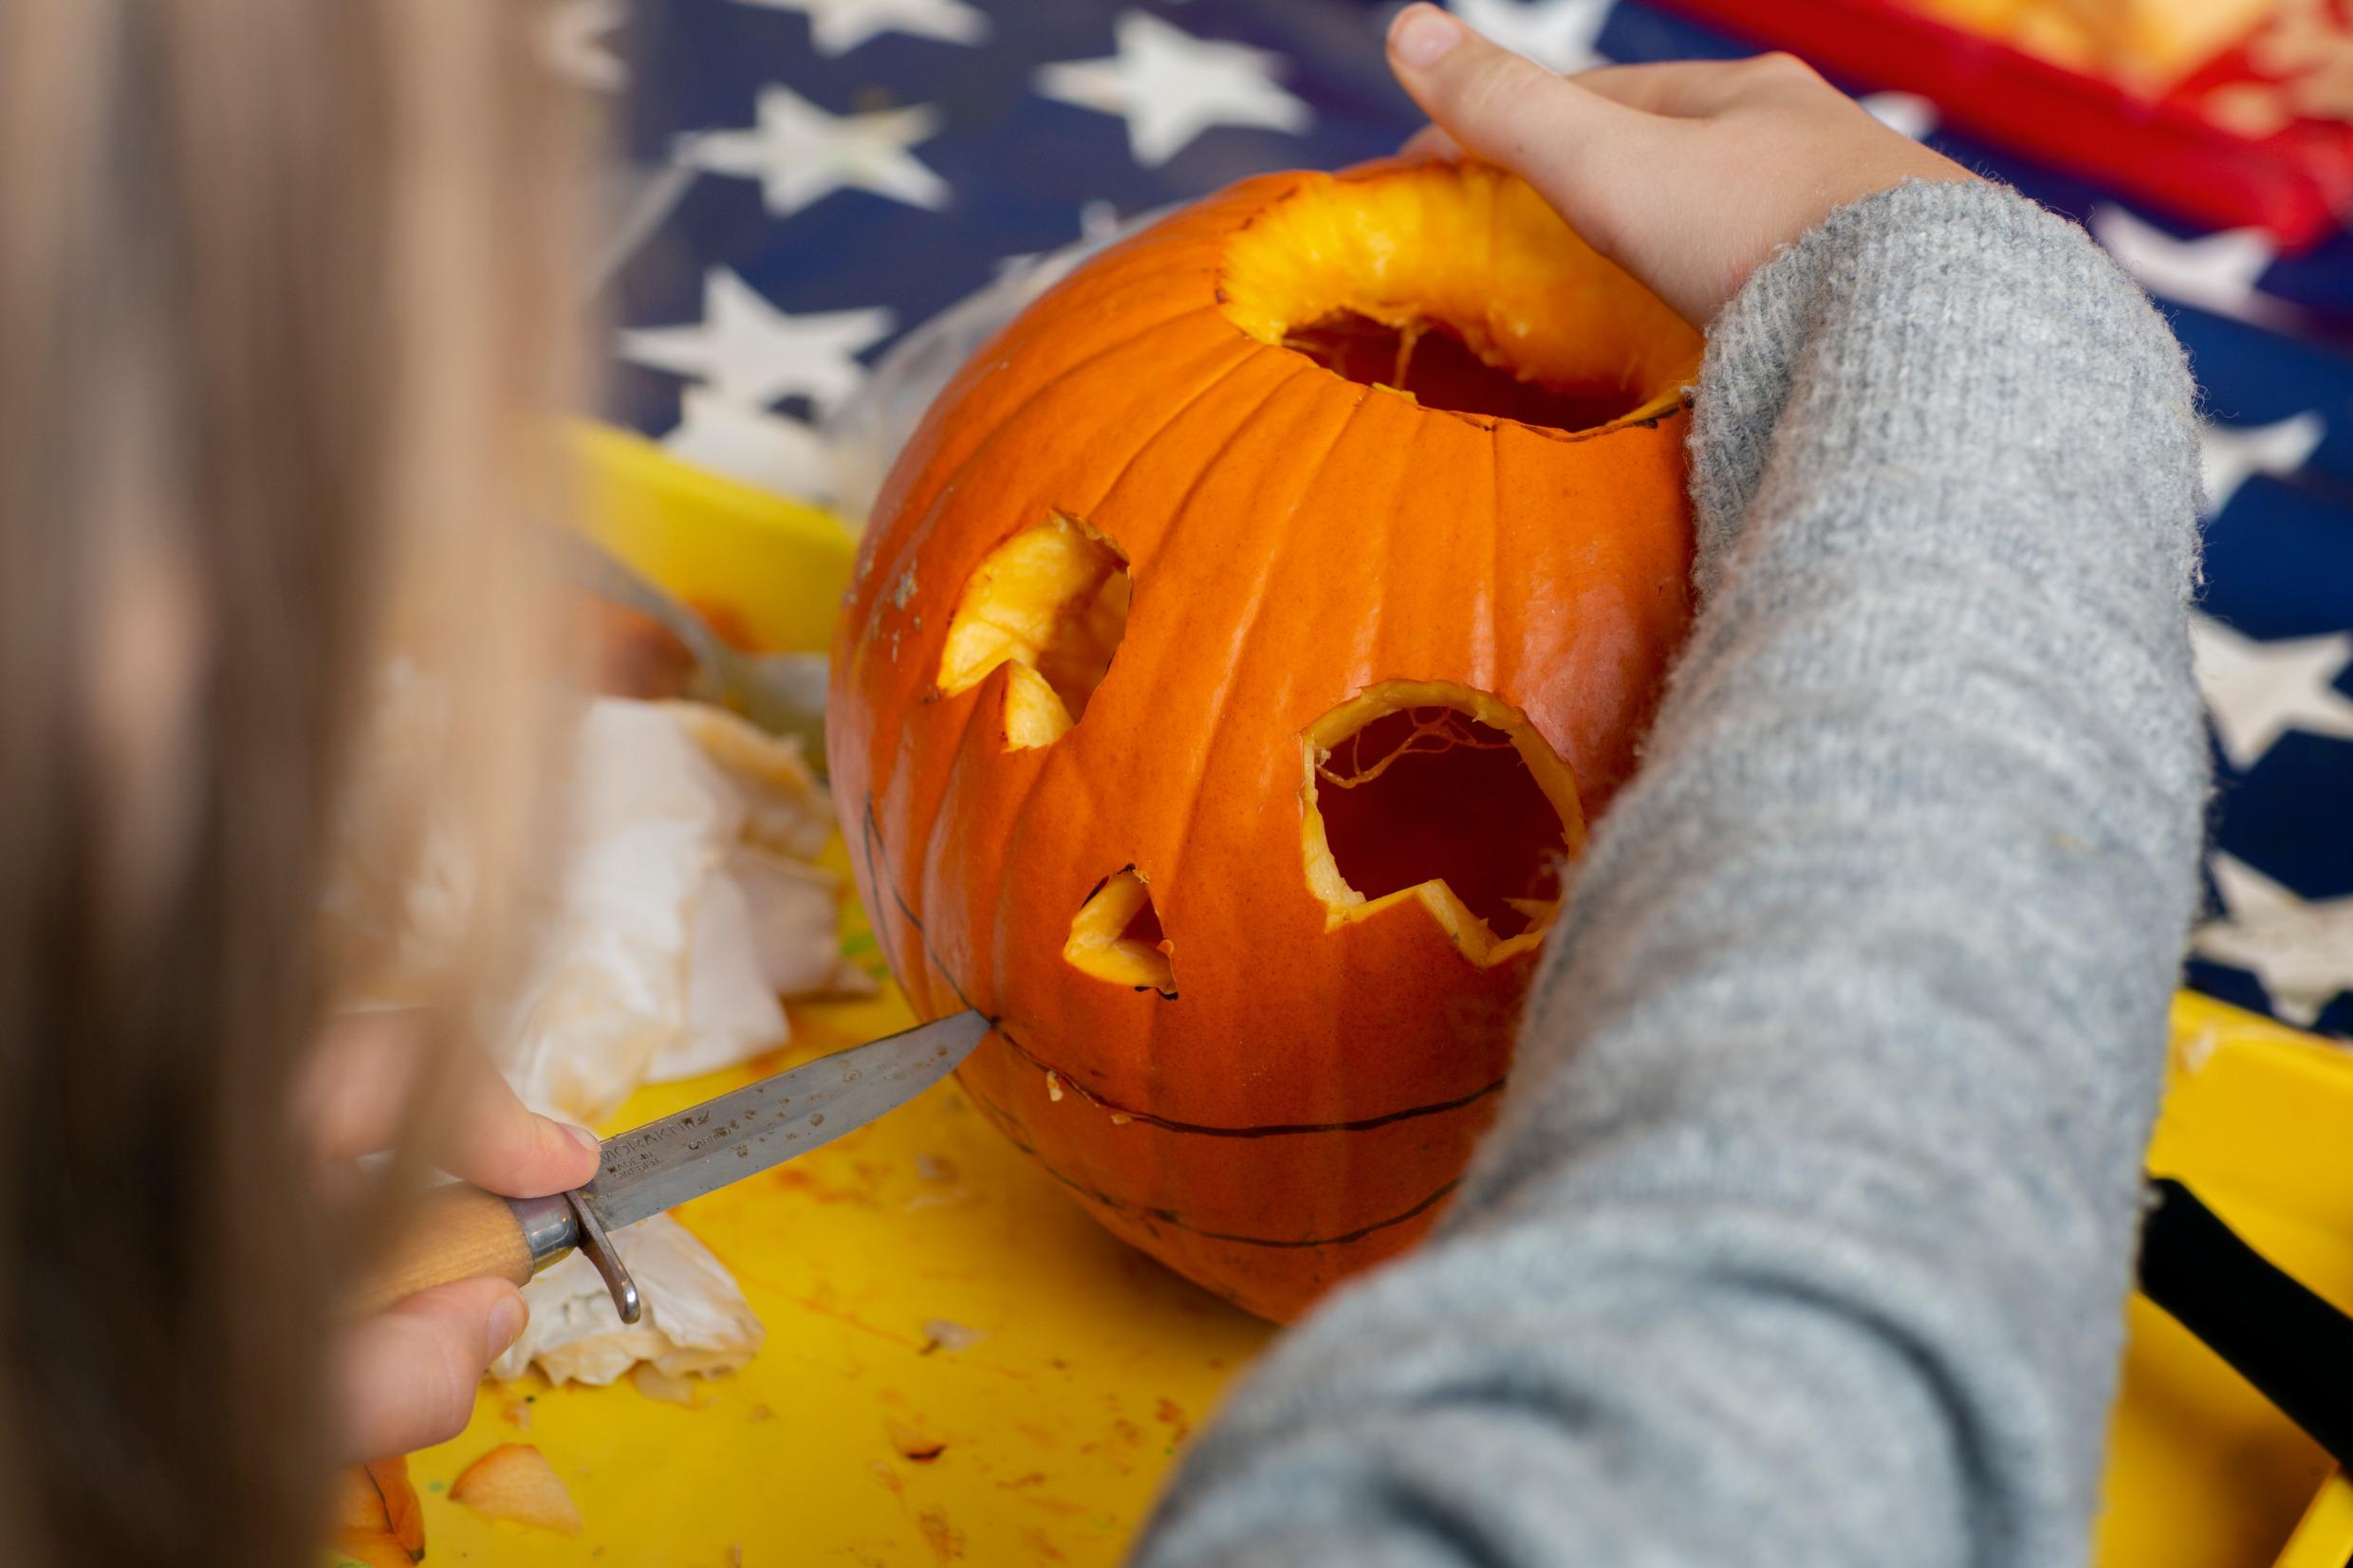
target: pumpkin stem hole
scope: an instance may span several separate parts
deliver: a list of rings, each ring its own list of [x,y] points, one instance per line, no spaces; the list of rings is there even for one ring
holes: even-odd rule
[[[943,695],[955,695],[978,684],[1001,665],[1010,666],[1004,717],[1008,750],[1049,745],[1077,723],[1108,671],[1126,626],[1133,588],[1125,556],[1085,522],[1055,512],[1045,523],[1018,533],[986,556],[967,583],[947,633],[937,686]]]
[[[1562,815],[1538,784],[1510,735],[1453,708],[1432,705],[1390,711],[1337,739],[1315,763],[1315,798],[1332,860],[1349,888],[1368,899],[1440,880],[1498,939],[1510,939],[1540,924],[1558,903],[1564,849]]]
[[[1091,977],[1174,998],[1176,994],[1173,971],[1173,943],[1166,935],[1143,877],[1131,865],[1108,878],[1092,893],[1076,915],[1063,954],[1067,963]]]
[[[1636,412],[1645,400],[1641,390],[1613,381],[1572,383],[1547,381],[1516,372],[1492,354],[1481,355],[1452,324],[1419,316],[1395,325],[1343,308],[1288,333],[1283,343],[1347,379],[1404,393],[1425,407],[1480,416],[1508,418],[1531,425],[1573,432],[1603,426]]]

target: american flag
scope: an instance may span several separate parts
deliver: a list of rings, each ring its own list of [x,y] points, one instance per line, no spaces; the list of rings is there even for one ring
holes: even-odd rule
[[[1271,168],[1343,165],[1392,151],[1419,119],[1384,69],[1380,39],[1394,6],[1352,0],[557,0],[544,37],[550,61],[590,92],[608,96],[624,133],[596,257],[611,332],[610,414],[690,459],[770,488],[824,501],[838,479],[818,423],[856,396],[894,342],[1030,258],[1108,231],[1121,221]],[[2205,398],[2208,580],[2194,627],[2220,785],[2212,819],[2209,909],[2187,970],[2191,985],[2297,1024],[2353,1038],[2353,233],[2289,258],[2255,231],[2199,231],[2054,168],[2024,161],[1943,126],[1936,103],[1856,87],[1881,120],[2082,222],[2158,300],[2189,350]],[[1551,66],[1746,54],[1756,46],[1636,0],[1451,0],[1457,13],[1499,41]]]

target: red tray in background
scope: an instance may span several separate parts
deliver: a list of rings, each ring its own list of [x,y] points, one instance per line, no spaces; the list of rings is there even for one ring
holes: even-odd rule
[[[2262,81],[2242,43],[2154,100],[1882,0],[1657,0],[1658,4],[1806,59],[1827,75],[1926,97],[1956,126],[2212,227],[2262,227],[2289,249],[2307,249],[2353,218],[2353,123],[2307,120],[2256,140],[2233,133],[2210,120],[2201,104],[2215,88]]]

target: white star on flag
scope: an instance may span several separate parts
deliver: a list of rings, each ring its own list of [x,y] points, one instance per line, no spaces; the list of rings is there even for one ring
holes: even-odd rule
[[[539,57],[557,74],[576,83],[596,90],[613,92],[622,90],[628,83],[628,68],[604,43],[604,37],[627,19],[626,0],[561,0],[540,18]]]
[[[1449,10],[1490,41],[1564,75],[1606,63],[1593,46],[1613,8],[1614,0],[1447,0]]]
[[[799,12],[808,16],[812,42],[820,53],[840,56],[888,31],[966,45],[976,45],[988,39],[991,28],[987,14],[964,0],[736,0],[740,3]]]
[[[680,423],[660,438],[660,445],[681,460],[767,490],[820,505],[831,503],[837,491],[832,445],[802,421],[739,404],[707,388],[690,386],[682,391]]]
[[[1222,125],[1261,127],[1298,134],[1313,125],[1309,106],[1271,79],[1281,56],[1237,44],[1201,40],[1146,12],[1123,11],[1115,24],[1116,54],[1105,58],[1041,65],[1034,83],[1040,95],[1126,120],[1131,154],[1139,165],[1153,168],[1166,162],[1207,128]]]
[[[2262,426],[2235,427],[2208,423],[2201,430],[2201,467],[2207,517],[2219,516],[2246,481],[2256,472],[2281,478],[2301,470],[2326,435],[2326,421],[2318,412],[2308,411],[2279,422]]]
[[[1940,114],[1932,101],[1915,94],[1894,91],[1883,91],[1858,98],[1857,102],[1882,123],[1916,141],[1921,140],[1936,129]]]
[[[914,206],[938,211],[948,205],[951,194],[946,182],[908,150],[937,133],[943,120],[930,105],[835,117],[782,85],[769,83],[758,94],[756,125],[748,129],[700,132],[679,138],[677,161],[715,174],[759,179],[769,212],[787,217],[838,190],[858,189]]]
[[[2282,734],[2291,729],[2320,735],[2353,739],[2353,700],[2332,684],[2353,659],[2353,632],[2267,641],[2251,638],[2206,616],[2192,616],[2191,630],[2198,681],[2206,696],[2224,752],[2233,766],[2243,771],[2261,760]]]
[[[2336,995],[2353,987],[2353,897],[2308,901],[2232,856],[2216,853],[2210,863],[2228,913],[2199,928],[2193,948],[2202,957],[2251,972],[2261,981],[2276,1013],[2287,1022],[2308,1028]]]
[[[2278,253],[2271,238],[2260,229],[2237,229],[2186,240],[2177,238],[2116,204],[2096,205],[2088,218],[2089,231],[2123,269],[2153,293],[2235,319],[2274,325],[2295,315],[2284,303],[2258,290],[2257,284]]]
[[[633,362],[699,380],[717,396],[744,409],[759,409],[788,396],[806,396],[823,412],[856,391],[866,374],[854,356],[886,337],[896,324],[893,311],[880,307],[795,315],[778,310],[729,267],[713,267],[705,273],[703,318],[699,324],[625,329],[619,334],[621,356]]]

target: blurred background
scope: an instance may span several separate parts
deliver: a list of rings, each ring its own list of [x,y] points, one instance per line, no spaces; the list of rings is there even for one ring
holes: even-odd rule
[[[1395,5],[1325,0],[559,0],[547,25],[549,58],[614,123],[619,152],[594,245],[610,351],[607,414],[691,462],[842,511],[854,526],[876,479],[871,426],[929,323],[934,355],[970,341],[936,324],[954,305],[1148,212],[1269,168],[1343,165],[1391,151],[1419,120],[1384,68],[1380,40]],[[2196,626],[2218,767],[2209,920],[2199,932],[2191,981],[2215,996],[2327,1033],[2353,1038],[2353,31],[2332,0],[1451,0],[1457,15],[1552,68],[1792,48],[1853,92],[1886,123],[2084,223],[2159,302],[2190,352],[2205,397],[2209,579]]]

